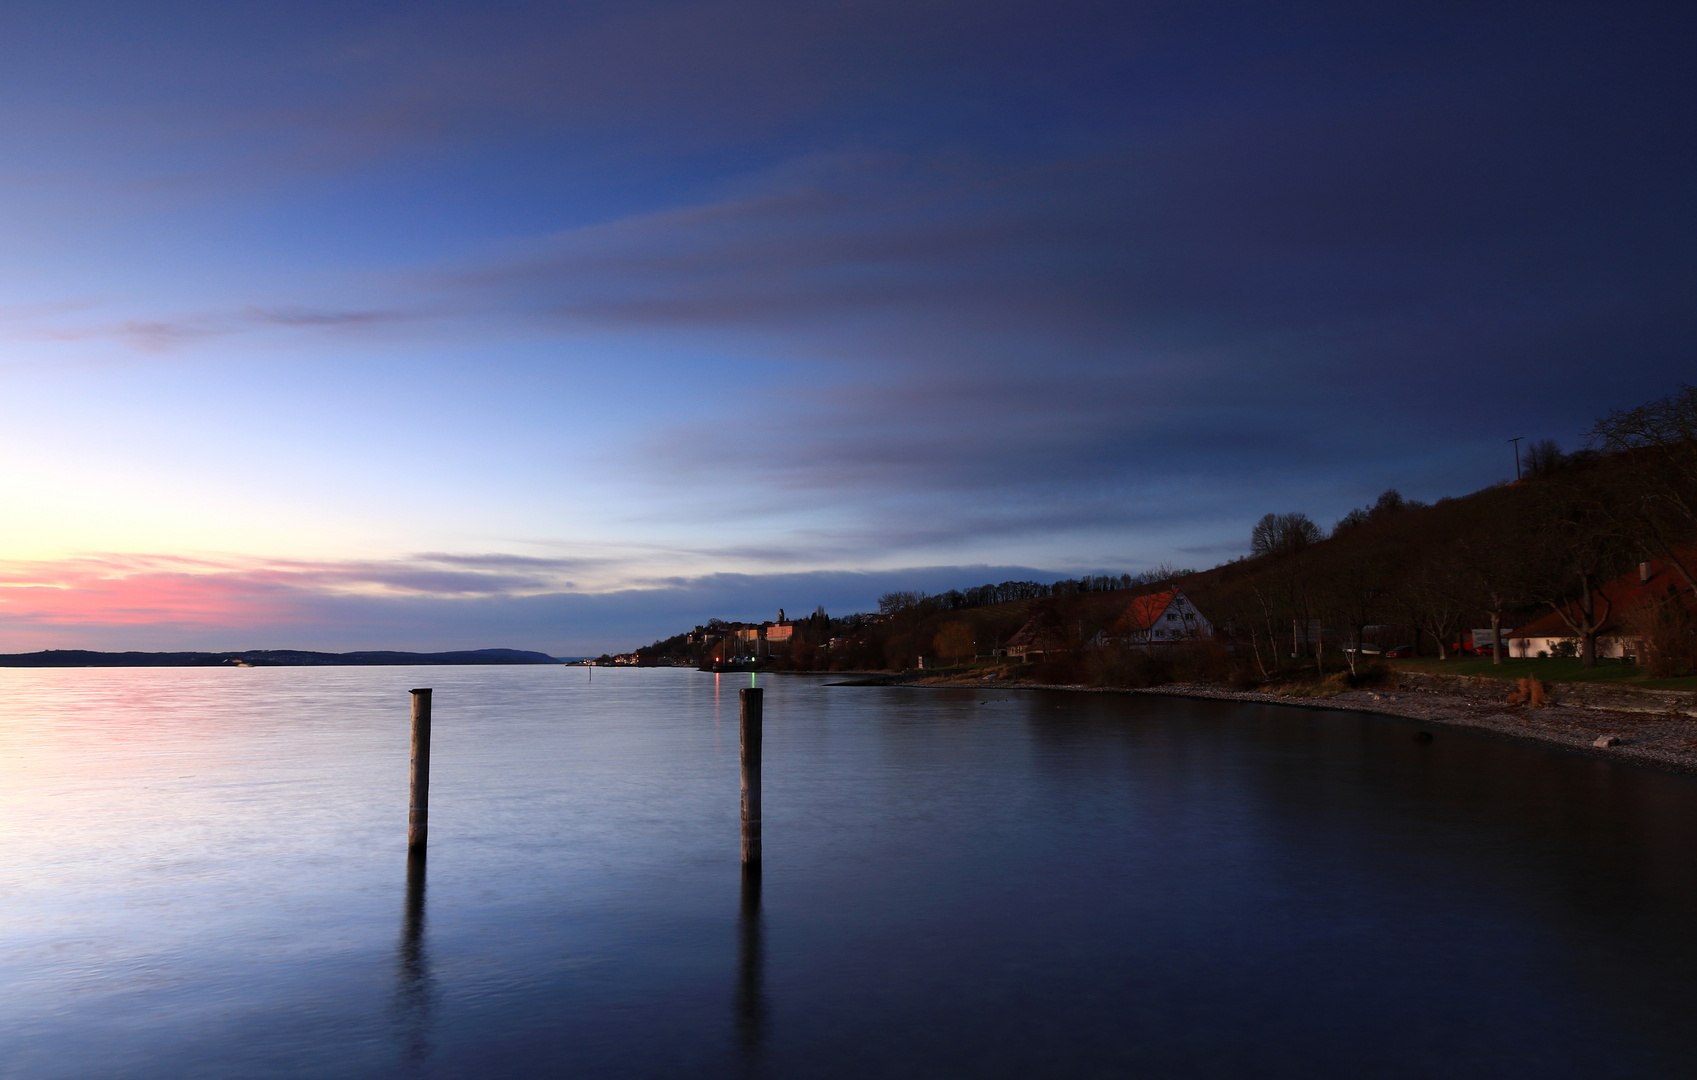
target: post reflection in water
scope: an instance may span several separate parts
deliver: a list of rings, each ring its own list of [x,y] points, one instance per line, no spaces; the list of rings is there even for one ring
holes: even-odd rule
[[[434,989],[424,937],[425,923],[426,853],[416,849],[408,854],[405,904],[402,932],[397,951],[396,991],[394,1008],[404,1063],[411,1065],[421,1064],[430,1054],[429,1038]]]
[[[735,1020],[740,1048],[745,1054],[752,1055],[758,1048],[762,1036],[766,1007],[763,985],[764,977],[764,932],[761,908],[761,871],[758,864],[744,866],[742,870],[741,900],[738,924],[739,965],[735,1007]]]

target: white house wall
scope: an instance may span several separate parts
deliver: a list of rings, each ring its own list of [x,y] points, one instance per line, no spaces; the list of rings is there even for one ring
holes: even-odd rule
[[[1540,652],[1552,657],[1558,644],[1565,641],[1573,644],[1576,656],[1581,645],[1580,639],[1576,636],[1562,637],[1507,637],[1508,655],[1515,658],[1537,658]],[[1601,658],[1619,658],[1625,655],[1624,639],[1615,637],[1598,637],[1597,642],[1597,655]]]

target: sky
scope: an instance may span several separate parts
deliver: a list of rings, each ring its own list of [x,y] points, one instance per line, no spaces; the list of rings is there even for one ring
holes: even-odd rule
[[[101,4],[12,0],[0,14],[0,649],[533,648],[565,656],[631,648],[707,620],[871,609],[882,591],[1219,563],[1246,553],[1251,524],[1266,512],[1302,511],[1325,525],[1389,487],[1428,501],[1513,477],[1512,436],[1579,444],[1595,418],[1697,381],[1697,10],[1678,5],[897,3]]]

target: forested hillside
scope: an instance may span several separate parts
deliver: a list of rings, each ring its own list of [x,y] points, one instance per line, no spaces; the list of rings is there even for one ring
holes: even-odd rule
[[[1687,386],[1666,398],[1598,420],[1583,450],[1567,455],[1548,440],[1528,448],[1520,479],[1425,506],[1389,489],[1374,504],[1351,512],[1327,531],[1300,512],[1267,513],[1253,528],[1249,555],[1203,572],[1164,567],[1141,576],[1094,577],[1048,584],[1011,582],[929,596],[918,593],[887,593],[877,613],[832,620],[822,610],[798,624],[793,644],[769,664],[807,670],[902,670],[928,657],[928,665],[997,662],[1005,642],[1035,618],[1057,645],[1042,659],[1054,681],[1112,682],[1162,677],[1153,667],[1245,681],[1267,681],[1293,665],[1334,666],[1358,659],[1357,645],[1411,644],[1421,653],[1445,657],[1471,628],[1493,628],[1500,651],[1503,635],[1534,620],[1555,617],[1586,666],[1595,665],[1600,634],[1630,635],[1642,660],[1666,676],[1693,669],[1697,598],[1697,387]],[[1151,658],[1149,649],[1129,649],[1110,632],[1134,596],[1178,587],[1215,626],[1209,640],[1189,643],[1188,655]],[[1670,585],[1620,610],[1596,590],[1647,560],[1667,569]],[[643,651],[652,659],[712,660],[712,649],[684,634]]]

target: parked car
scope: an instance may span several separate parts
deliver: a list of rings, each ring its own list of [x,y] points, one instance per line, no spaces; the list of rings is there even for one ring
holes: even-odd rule
[[[1411,658],[1414,654],[1413,646],[1405,644],[1389,648],[1384,651],[1383,656],[1387,658]]]
[[[1458,641],[1450,645],[1448,652],[1455,656],[1485,656],[1491,654],[1492,648],[1488,637],[1481,642],[1474,633],[1463,633]]]

